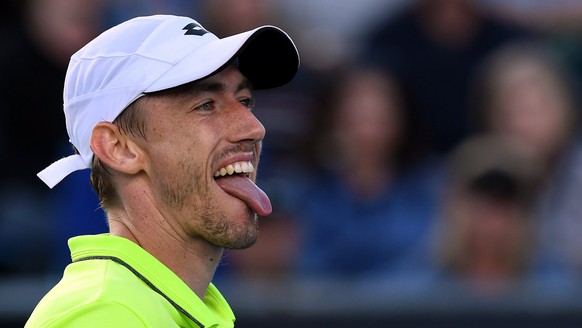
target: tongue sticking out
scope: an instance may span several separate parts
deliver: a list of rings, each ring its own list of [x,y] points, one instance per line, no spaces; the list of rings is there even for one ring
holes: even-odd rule
[[[239,175],[235,175],[231,176],[227,176],[216,180],[217,184],[226,192],[231,195],[242,200],[256,213],[261,216],[269,215],[272,211],[272,207],[268,197],[260,188],[247,177]]]

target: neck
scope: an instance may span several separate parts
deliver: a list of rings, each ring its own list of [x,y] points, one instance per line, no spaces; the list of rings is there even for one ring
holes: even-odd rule
[[[200,299],[204,300],[206,291],[213,277],[222,254],[222,249],[213,245],[202,239],[197,239],[175,233],[177,232],[160,213],[147,206],[137,206],[133,211],[126,208],[117,211],[113,210],[108,211],[111,235],[123,237],[128,239],[139,245],[165,265],[187,284],[197,295]]]

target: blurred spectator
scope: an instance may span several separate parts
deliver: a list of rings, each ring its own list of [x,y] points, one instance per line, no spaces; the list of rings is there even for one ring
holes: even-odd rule
[[[517,139],[526,147],[530,148],[542,161],[544,178],[541,193],[537,198],[535,215],[541,241],[541,256],[549,257],[582,269],[582,257],[579,252],[582,247],[582,204],[579,200],[582,189],[582,141],[579,129],[579,99],[575,96],[576,92],[569,76],[551,50],[541,44],[515,44],[497,52],[482,66],[482,73],[475,87],[475,103],[478,107],[479,117],[483,130]]]
[[[540,174],[536,157],[511,139],[489,135],[473,137],[460,144],[451,155],[446,178],[446,189],[444,193],[435,246],[437,257],[437,265],[440,269],[439,282],[447,282],[470,295],[487,298],[504,296],[513,291],[537,274],[541,274],[533,260],[535,241],[534,232],[535,224],[532,216],[534,199]]]
[[[541,43],[514,43],[500,49],[484,61],[474,86],[473,103],[477,117],[477,124],[481,130],[508,135],[520,139],[545,159],[548,173],[551,173],[569,146],[579,126],[578,106],[568,74],[563,68],[552,50]]]
[[[413,150],[408,143],[408,118],[398,82],[382,71],[372,67],[352,66],[330,77],[330,89],[317,113],[319,119],[315,121],[315,132],[311,140],[316,162],[313,174],[307,180],[307,186],[296,206],[296,214],[301,222],[300,233],[303,241],[298,264],[299,273],[308,277],[365,278],[383,278],[423,271],[426,258],[425,239],[433,213],[435,185],[434,169],[426,162],[415,166],[408,152]]]
[[[404,90],[411,97],[413,115],[419,123],[420,127],[417,132],[427,145],[428,151],[447,152],[474,130],[469,121],[468,94],[468,86],[477,65],[488,54],[502,45],[512,40],[534,37],[531,32],[517,25],[500,19],[492,15],[477,0],[418,0],[411,2],[395,14],[387,16],[385,20],[371,30],[366,40],[362,55],[365,60],[379,63],[398,76],[403,82]]]
[[[59,225],[52,215],[52,202],[47,189],[36,176],[37,172],[52,161],[56,154],[63,154],[63,140],[67,139],[64,129],[64,116],[62,110],[62,93],[64,76],[69,56],[100,31],[100,15],[104,0],[29,0],[18,3],[23,10],[22,15],[13,12],[14,17],[23,17],[14,25],[5,27],[0,55],[0,98],[0,111],[4,114],[0,128],[0,151],[3,159],[0,163],[0,227],[1,237],[0,273],[43,273],[49,266],[54,228]]]
[[[569,71],[578,82],[582,81],[582,2],[577,0],[524,0],[514,1],[486,0],[497,14],[517,22],[534,30],[538,31],[557,53],[567,67]]]
[[[521,0],[515,1],[493,0],[482,0],[490,5],[491,8],[497,13],[512,20],[539,30],[543,32],[555,33],[570,32],[580,32],[582,29],[582,23],[580,19],[582,16],[582,2],[575,0]]]

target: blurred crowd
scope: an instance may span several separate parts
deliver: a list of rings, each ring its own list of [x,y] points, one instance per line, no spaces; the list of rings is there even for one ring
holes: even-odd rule
[[[55,159],[70,154],[62,109],[63,80],[69,56],[104,29],[136,15],[167,13],[192,16],[220,37],[265,24],[281,26],[295,40],[302,59],[300,71],[293,82],[282,88],[257,92],[256,114],[267,128],[258,184],[270,195],[275,212],[260,221],[261,234],[256,245],[247,250],[227,251],[217,274],[217,281],[267,280],[282,283],[304,279],[376,280],[380,282],[407,281],[421,287],[447,283],[460,292],[489,297],[502,295],[531,284],[568,291],[572,285],[582,284],[582,171],[582,137],[580,133],[580,84],[582,77],[582,5],[575,1],[413,0],[408,1],[254,0],[8,0],[1,3],[0,98],[0,235],[0,276],[60,273],[69,260],[66,242],[72,235],[107,232],[106,221],[88,181],[89,172],[77,172],[50,191],[35,175]]]

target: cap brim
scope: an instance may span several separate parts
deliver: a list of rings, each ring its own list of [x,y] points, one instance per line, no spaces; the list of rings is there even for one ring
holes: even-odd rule
[[[286,33],[274,26],[263,26],[253,30],[213,41],[206,44],[195,50],[170,69],[144,91],[153,92],[171,88],[207,77],[218,71],[236,58],[238,62],[238,68],[245,77],[251,81],[255,89],[265,89],[277,87],[288,83],[295,75],[299,66],[299,55],[293,42]]]

